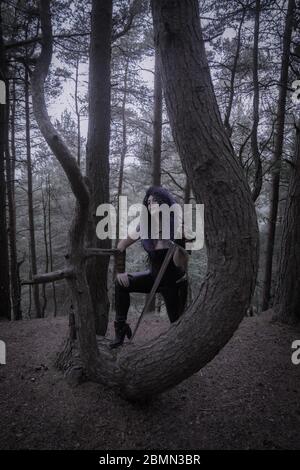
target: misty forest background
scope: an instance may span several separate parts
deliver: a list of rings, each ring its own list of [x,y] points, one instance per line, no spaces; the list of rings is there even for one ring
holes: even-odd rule
[[[101,92],[94,108],[89,107],[89,67],[91,19],[91,1],[53,0],[51,4],[54,47],[53,57],[46,85],[48,109],[54,124],[64,138],[84,173],[87,168],[87,154],[93,145],[92,130],[88,131],[88,121],[96,107],[101,114],[101,128],[96,149],[101,166],[109,159],[109,200],[115,205],[120,194],[129,196],[129,203],[141,202],[146,189],[150,184],[161,184],[169,189],[181,204],[194,201],[192,190],[184,172],[174,144],[165,106],[154,44],[151,12],[147,1],[114,0],[113,7],[110,72],[107,71],[108,53],[100,44],[97,51],[99,64],[97,85]],[[293,0],[224,0],[220,1],[200,0],[200,14],[209,66],[222,119],[244,170],[255,204],[260,233],[260,255],[258,276],[250,314],[255,314],[272,306],[278,278],[285,208],[288,200],[288,189],[297,156],[295,117],[297,106],[293,97],[292,83],[299,78],[299,13]],[[5,133],[0,152],[1,212],[1,269],[0,318],[13,320],[64,315],[68,313],[69,303],[64,282],[36,285],[22,285],[22,280],[32,279],[32,275],[63,269],[68,232],[74,209],[74,198],[63,170],[45,142],[36,124],[31,101],[31,75],[40,45],[39,14],[36,1],[6,0],[1,2],[1,66],[5,67],[8,110]],[[206,255],[204,250],[192,252],[189,265],[190,303],[198,289],[206,269]],[[146,255],[138,242],[127,251],[126,271],[144,270]],[[108,273],[108,291],[112,310],[114,260],[111,256]],[[141,307],[144,296],[134,296],[133,308]],[[156,309],[162,309],[162,299],[157,294]],[[99,17],[98,29],[103,29],[106,19]],[[110,112],[106,112],[109,95]]]

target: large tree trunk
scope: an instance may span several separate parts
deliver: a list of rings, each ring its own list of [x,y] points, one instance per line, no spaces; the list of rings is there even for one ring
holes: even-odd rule
[[[292,163],[291,176],[286,203],[283,227],[277,289],[276,290],[273,308],[276,318],[283,322],[294,324],[300,322],[300,121],[298,120],[296,131],[296,136],[295,157]]]
[[[258,252],[258,231],[255,211],[248,185],[222,122],[214,93],[203,42],[197,0],[182,1],[154,0],[152,4],[155,38],[161,58],[160,66],[166,103],[175,141],[185,170],[190,181],[197,202],[205,203],[205,226],[208,266],[205,281],[199,288],[199,294],[181,318],[157,338],[140,347],[131,344],[119,351],[114,376],[126,396],[137,400],[162,391],[180,382],[197,371],[215,356],[230,338],[242,319],[250,303],[256,280]],[[101,360],[98,372],[98,380],[113,381],[108,374],[113,372],[113,368],[104,354],[105,346],[100,346]]]
[[[0,261],[0,318],[9,319],[11,318],[10,286],[9,275],[8,239],[7,233],[6,210],[6,192],[5,169],[5,149],[8,145],[7,140],[7,129],[8,123],[7,119],[8,115],[5,98],[6,76],[6,60],[4,50],[2,31],[2,19],[1,10],[2,6],[0,1],[0,81],[1,92],[0,101],[0,248],[1,252]]]
[[[96,236],[96,219],[95,215],[98,205],[109,202],[109,153],[110,131],[110,75],[112,20],[112,0],[93,0],[92,4],[91,25],[91,37],[89,71],[89,122],[87,144],[87,176],[90,184],[91,198],[91,208],[88,232],[88,242],[90,246],[101,248],[110,248],[111,240],[99,240]],[[89,260],[87,274],[95,315],[95,322],[97,334],[105,335],[107,329],[109,309],[109,301],[107,293],[107,277],[109,258],[95,258]]]
[[[89,203],[89,195],[75,160],[51,124],[46,110],[43,87],[51,59],[52,41],[49,0],[41,0],[41,21],[43,33],[43,47],[32,78],[34,111],[41,131],[66,172],[77,200],[77,211],[70,234],[70,248],[66,273],[72,293],[81,357],[89,378],[118,388],[128,399],[141,400],[172,387],[196,372],[214,357],[231,337],[242,319],[251,300],[257,272],[258,236],[256,216],[249,188],[222,122],[214,93],[203,42],[197,0],[183,1],[156,0],[152,2],[156,43],[160,50],[161,62],[160,66],[167,107],[176,144],[185,170],[189,178],[197,202],[202,201],[205,205],[206,240],[208,256],[208,268],[205,281],[199,288],[199,293],[194,302],[178,320],[165,332],[142,346],[131,344],[111,351],[107,346],[108,340],[104,338],[98,340],[99,352],[96,346],[95,325],[85,273],[83,241],[87,223],[86,214]]]
[[[265,267],[262,310],[268,309],[271,295],[272,273],[273,258],[275,235],[278,209],[280,182],[281,166],[281,162],[283,146],[285,118],[285,111],[287,91],[290,50],[293,21],[295,9],[295,0],[289,0],[284,32],[283,39],[283,45],[281,69],[280,84],[277,111],[275,142],[273,161],[273,167],[271,189],[271,201],[268,230]]]

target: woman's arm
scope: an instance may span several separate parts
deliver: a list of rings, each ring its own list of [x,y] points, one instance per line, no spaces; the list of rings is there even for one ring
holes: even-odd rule
[[[128,247],[137,241],[136,239],[132,239],[129,235],[126,239],[122,239],[118,242],[117,249],[121,251],[125,251],[127,248]]]
[[[126,239],[122,239],[118,242],[117,249],[121,251],[125,251],[127,247],[128,247],[137,241],[140,238],[135,239],[131,238],[129,234]],[[136,231],[139,231],[139,226],[138,224]]]

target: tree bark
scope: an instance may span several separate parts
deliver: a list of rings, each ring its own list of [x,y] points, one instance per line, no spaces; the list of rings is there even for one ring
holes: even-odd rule
[[[1,252],[0,261],[0,318],[11,320],[11,314],[10,288],[9,269],[8,240],[7,230],[6,209],[6,191],[5,168],[5,150],[8,146],[7,138],[8,114],[5,95],[7,95],[6,59],[5,55],[2,32],[2,16],[1,14],[2,2],[0,2],[0,78],[1,82],[0,113],[0,248]]]
[[[285,323],[295,324],[300,322],[300,120],[298,120],[296,131],[295,156],[292,165],[291,174],[284,216],[279,267],[277,288],[275,294],[273,309],[275,314],[275,318]]]
[[[272,272],[274,246],[278,208],[280,183],[281,163],[284,136],[285,114],[285,109],[287,92],[290,48],[295,7],[295,0],[289,0],[287,13],[285,22],[285,26],[283,38],[283,45],[281,69],[279,95],[278,99],[276,127],[275,142],[273,160],[273,167],[271,189],[271,202],[269,218],[267,242],[263,293],[262,310],[268,309],[271,296]]]
[[[91,207],[87,238],[89,245],[101,248],[111,248],[111,239],[99,240],[96,236],[96,219],[95,215],[98,205],[109,202],[109,153],[110,131],[110,73],[111,51],[112,17],[112,0],[93,0],[91,18],[91,37],[89,71],[89,121],[87,143],[87,176],[90,184],[91,200]],[[107,293],[107,286],[108,258],[94,258],[89,261],[87,268],[87,274],[95,315],[95,322],[97,334],[105,335],[107,329],[109,309],[109,301]]]

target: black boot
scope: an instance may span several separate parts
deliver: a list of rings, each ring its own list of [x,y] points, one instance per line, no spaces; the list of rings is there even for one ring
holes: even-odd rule
[[[130,326],[124,321],[114,321],[115,333],[115,338],[109,345],[110,348],[115,348],[123,344],[126,335],[129,340],[132,336],[132,332]]]

